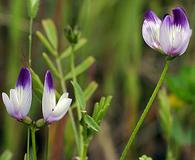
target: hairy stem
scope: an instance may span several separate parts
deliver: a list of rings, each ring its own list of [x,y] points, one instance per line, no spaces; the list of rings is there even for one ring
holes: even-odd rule
[[[136,125],[136,126],[133,131],[129,139],[127,144],[124,149],[120,158],[120,160],[125,160],[126,157],[129,149],[133,142],[138,132],[146,117],[150,109],[157,94],[163,82],[169,66],[170,60],[166,59],[165,65],[162,73],[161,74],[160,78],[152,94],[152,95],[149,100],[141,116]]]

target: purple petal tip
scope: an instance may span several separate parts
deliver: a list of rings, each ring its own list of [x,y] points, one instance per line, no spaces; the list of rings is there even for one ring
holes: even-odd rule
[[[50,71],[47,71],[46,74],[45,78],[45,82],[49,89],[53,89],[53,81],[52,76]]]
[[[174,24],[177,25],[182,25],[180,26],[185,27],[187,24],[188,26],[188,20],[185,13],[184,9],[180,8],[181,7],[176,7],[176,8],[172,10],[174,18]]]
[[[144,19],[150,21],[154,21],[155,22],[157,17],[155,13],[151,10],[147,10],[144,15]]]
[[[20,71],[16,85],[17,87],[20,86],[25,87],[29,84],[30,84],[31,79],[31,75],[29,69],[27,68],[22,68]]]

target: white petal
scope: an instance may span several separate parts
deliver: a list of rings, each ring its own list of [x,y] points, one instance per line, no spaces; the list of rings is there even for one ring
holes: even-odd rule
[[[43,116],[46,121],[48,117],[52,112],[52,109],[55,108],[56,104],[56,102],[55,91],[51,91],[49,92],[44,89],[42,101],[42,106]]]
[[[66,113],[68,110],[72,101],[72,99],[68,98],[63,98],[63,100],[61,96],[60,100],[61,98],[60,102],[59,100],[56,106],[53,110],[49,117],[48,116],[47,122],[50,123],[54,121],[60,120]],[[62,97],[64,95],[63,93]]]
[[[67,92],[65,93],[63,93],[58,102],[58,103],[65,98],[68,98],[69,93]]]
[[[32,100],[32,90],[31,86],[30,88],[27,88],[27,87],[23,89],[22,87],[19,89],[17,89],[18,93],[18,97],[22,98],[18,101],[20,101],[20,108],[21,114],[25,117],[28,113],[30,109]]]
[[[15,110],[15,111],[19,112],[20,109],[19,102],[16,89],[10,89],[10,100],[12,103]]]
[[[156,49],[161,49],[159,40],[159,36],[161,21],[156,15],[155,13],[151,11],[147,11],[145,14],[144,18],[145,18],[142,28],[142,33],[144,40],[151,48]]]
[[[45,76],[44,87],[43,95],[42,100],[42,109],[44,120],[45,118],[46,122],[49,116],[52,112],[52,109],[55,108],[56,104],[56,100],[55,91],[53,87],[53,82],[51,74],[49,71],[47,71]]]
[[[7,111],[12,117],[14,114],[14,109],[12,103],[11,103],[9,98],[7,94],[6,93],[2,93],[2,96],[3,102],[5,105]]]

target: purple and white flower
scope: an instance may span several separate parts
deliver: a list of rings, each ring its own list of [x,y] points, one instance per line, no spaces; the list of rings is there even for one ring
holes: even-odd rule
[[[59,120],[65,115],[69,108],[71,104],[72,100],[73,99],[68,98],[68,93],[66,93],[62,94],[62,95],[56,105],[56,99],[55,90],[53,86],[53,81],[52,76],[50,72],[51,71],[47,71],[45,77],[44,88],[42,100],[42,110],[44,119],[47,123],[51,123],[55,121]]]
[[[14,89],[10,89],[10,97],[5,93],[3,91],[2,96],[2,98],[5,105],[7,111],[10,115],[18,120],[21,120],[25,118],[29,112],[31,106],[32,96],[32,83],[31,76],[30,72],[28,68],[22,68],[18,77],[17,84],[16,82],[16,86]]]
[[[161,50],[160,42],[159,38],[160,30],[161,23],[162,23],[158,16],[153,12],[153,11],[149,10],[145,12],[144,16],[144,20],[142,28],[142,33],[144,40],[150,47],[154,49]]]
[[[188,46],[192,32],[189,25],[188,19],[183,9],[178,7],[172,10],[173,15],[171,15],[167,14],[164,18],[162,24],[160,28],[160,44],[162,49],[165,53],[166,54],[170,56],[175,56],[182,55],[186,50]]]

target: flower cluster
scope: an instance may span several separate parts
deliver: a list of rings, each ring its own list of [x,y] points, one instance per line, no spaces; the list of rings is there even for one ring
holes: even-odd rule
[[[16,82],[16,86],[14,89],[10,89],[10,98],[6,93],[2,93],[2,98],[5,105],[7,111],[11,116],[20,121],[22,121],[26,117],[29,112],[31,106],[32,96],[32,83],[31,74],[28,68],[22,68],[18,77],[17,84]],[[42,101],[42,109],[44,121],[47,123],[51,123],[55,121],[59,120],[65,115],[69,108],[71,103],[72,99],[68,98],[68,93],[64,93],[60,98],[57,104],[56,103],[55,88],[54,90],[53,84],[53,80],[50,71],[47,71],[45,77],[44,87]]]
[[[182,55],[186,50],[188,46],[192,32],[190,28],[188,20],[184,10],[182,8],[178,7],[172,10],[172,15],[166,14],[163,19],[161,22],[161,20],[154,12],[150,10],[145,13],[143,26],[142,28],[142,32],[144,40],[151,48],[156,49],[162,51],[167,55],[173,57]]]

